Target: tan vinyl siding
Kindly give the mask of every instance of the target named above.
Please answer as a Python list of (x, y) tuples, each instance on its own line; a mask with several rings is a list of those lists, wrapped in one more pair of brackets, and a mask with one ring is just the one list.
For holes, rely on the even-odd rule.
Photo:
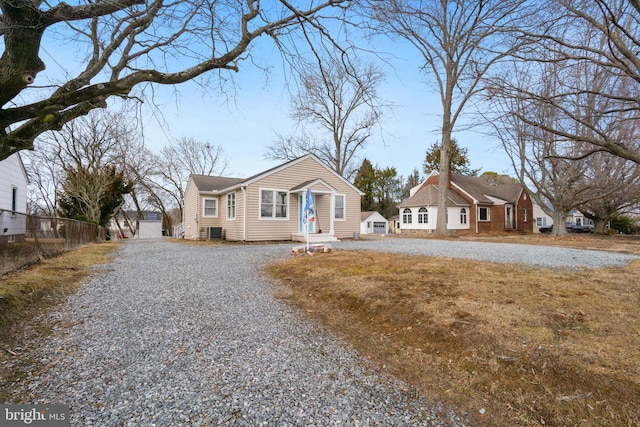
[[(311, 179), (321, 178), (336, 189), (337, 193), (345, 195), (345, 220), (335, 220), (335, 234), (340, 238), (352, 237), (354, 232), (359, 231), (360, 205), (360, 195), (352, 187), (332, 173), (312, 158), (306, 158), (301, 161), (257, 181), (248, 186), (247, 195), (249, 208), (247, 213), (248, 231), (247, 240), (289, 240), (292, 234), (298, 232), (298, 193), (289, 193), (288, 219), (260, 219), (260, 189), (268, 189), (287, 190)], [(318, 195), (316, 200), (320, 224), (324, 232), (329, 232), (330, 219), (329, 214), (330, 196)], [(326, 188), (318, 186), (318, 190)]]
[(185, 196), (183, 212), (184, 238), (187, 239), (193, 239), (198, 238), (198, 226), (194, 219), (196, 215), (199, 202), (198, 191), (192, 179), (190, 177)]
[(235, 202), (236, 208), (235, 219), (227, 220), (227, 193), (221, 196), (221, 205), (223, 208), (221, 222), (225, 239), (229, 240), (238, 241), (243, 240), (243, 216), (244, 206), (243, 193), (242, 188), (235, 190)]

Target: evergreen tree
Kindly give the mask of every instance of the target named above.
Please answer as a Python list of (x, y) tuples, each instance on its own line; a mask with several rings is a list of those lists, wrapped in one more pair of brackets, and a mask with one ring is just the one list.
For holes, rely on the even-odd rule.
[(358, 171), (354, 180), (354, 185), (364, 193), (361, 199), (361, 209), (363, 212), (376, 210), (377, 206), (375, 199), (376, 185), (376, 175), (374, 167), (369, 160), (365, 158), (362, 163)]
[(108, 165), (98, 169), (91, 169), (79, 164), (74, 167), (65, 167), (66, 177), (62, 184), (62, 190), (59, 194), (59, 205), (58, 212), (60, 216), (89, 222), (106, 227), (110, 219), (124, 202), (124, 195), (132, 191), (132, 185), (125, 178), (124, 172), (118, 172), (115, 166)]
[[(455, 139), (451, 139), (450, 156), (450, 172), (466, 175), (477, 175), (480, 169), (471, 169), (468, 154), (468, 149), (464, 147), (460, 147)], [(426, 174), (439, 170), (441, 151), (441, 145), (436, 141), (427, 151), (423, 165), (423, 169)]]

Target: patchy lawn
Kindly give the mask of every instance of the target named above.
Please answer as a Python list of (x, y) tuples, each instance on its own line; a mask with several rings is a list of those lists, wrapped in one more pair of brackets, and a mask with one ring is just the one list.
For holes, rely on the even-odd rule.
[[(582, 271), (553, 270), (466, 260), (384, 254), (366, 251), (339, 251), (293, 258), (268, 266), (268, 273), (282, 282), (279, 296), (329, 327), (352, 344), (362, 355), (376, 362), (379, 368), (400, 377), (429, 397), (468, 413), (473, 425), (509, 426), (562, 425), (607, 426), (640, 425), (640, 260), (625, 267)], [(620, 240), (580, 236), (555, 239), (544, 236), (523, 243), (547, 242), (565, 246), (613, 249), (620, 246)], [(624, 252), (640, 253), (640, 240), (624, 240)]]
[(46, 317), (36, 321), (32, 320), (61, 301), (63, 297), (76, 291), (82, 282), (93, 272), (96, 265), (110, 263), (112, 259), (112, 252), (119, 247), (120, 242), (105, 242), (107, 243), (92, 244), (64, 253), (57, 257), (47, 259), (16, 272), (6, 274), (0, 277), (0, 402), (10, 401), (17, 404), (26, 397), (12, 395), (12, 383), (35, 369), (39, 362), (32, 359), (30, 348), (24, 348), (23, 342), (37, 342), (48, 335), (52, 326)]

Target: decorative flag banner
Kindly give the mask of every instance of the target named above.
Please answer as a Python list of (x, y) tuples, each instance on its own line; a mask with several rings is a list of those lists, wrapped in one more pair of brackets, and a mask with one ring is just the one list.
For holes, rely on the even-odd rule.
[(306, 225), (309, 222), (315, 222), (315, 206), (312, 193), (308, 187), (306, 194), (306, 199), (304, 211), (303, 221)]

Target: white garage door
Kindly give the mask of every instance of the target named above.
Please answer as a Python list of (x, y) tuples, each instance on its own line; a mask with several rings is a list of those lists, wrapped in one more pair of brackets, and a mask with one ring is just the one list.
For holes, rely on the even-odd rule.
[(384, 222), (374, 222), (373, 225), (374, 230), (374, 234), (386, 234), (386, 223)]

